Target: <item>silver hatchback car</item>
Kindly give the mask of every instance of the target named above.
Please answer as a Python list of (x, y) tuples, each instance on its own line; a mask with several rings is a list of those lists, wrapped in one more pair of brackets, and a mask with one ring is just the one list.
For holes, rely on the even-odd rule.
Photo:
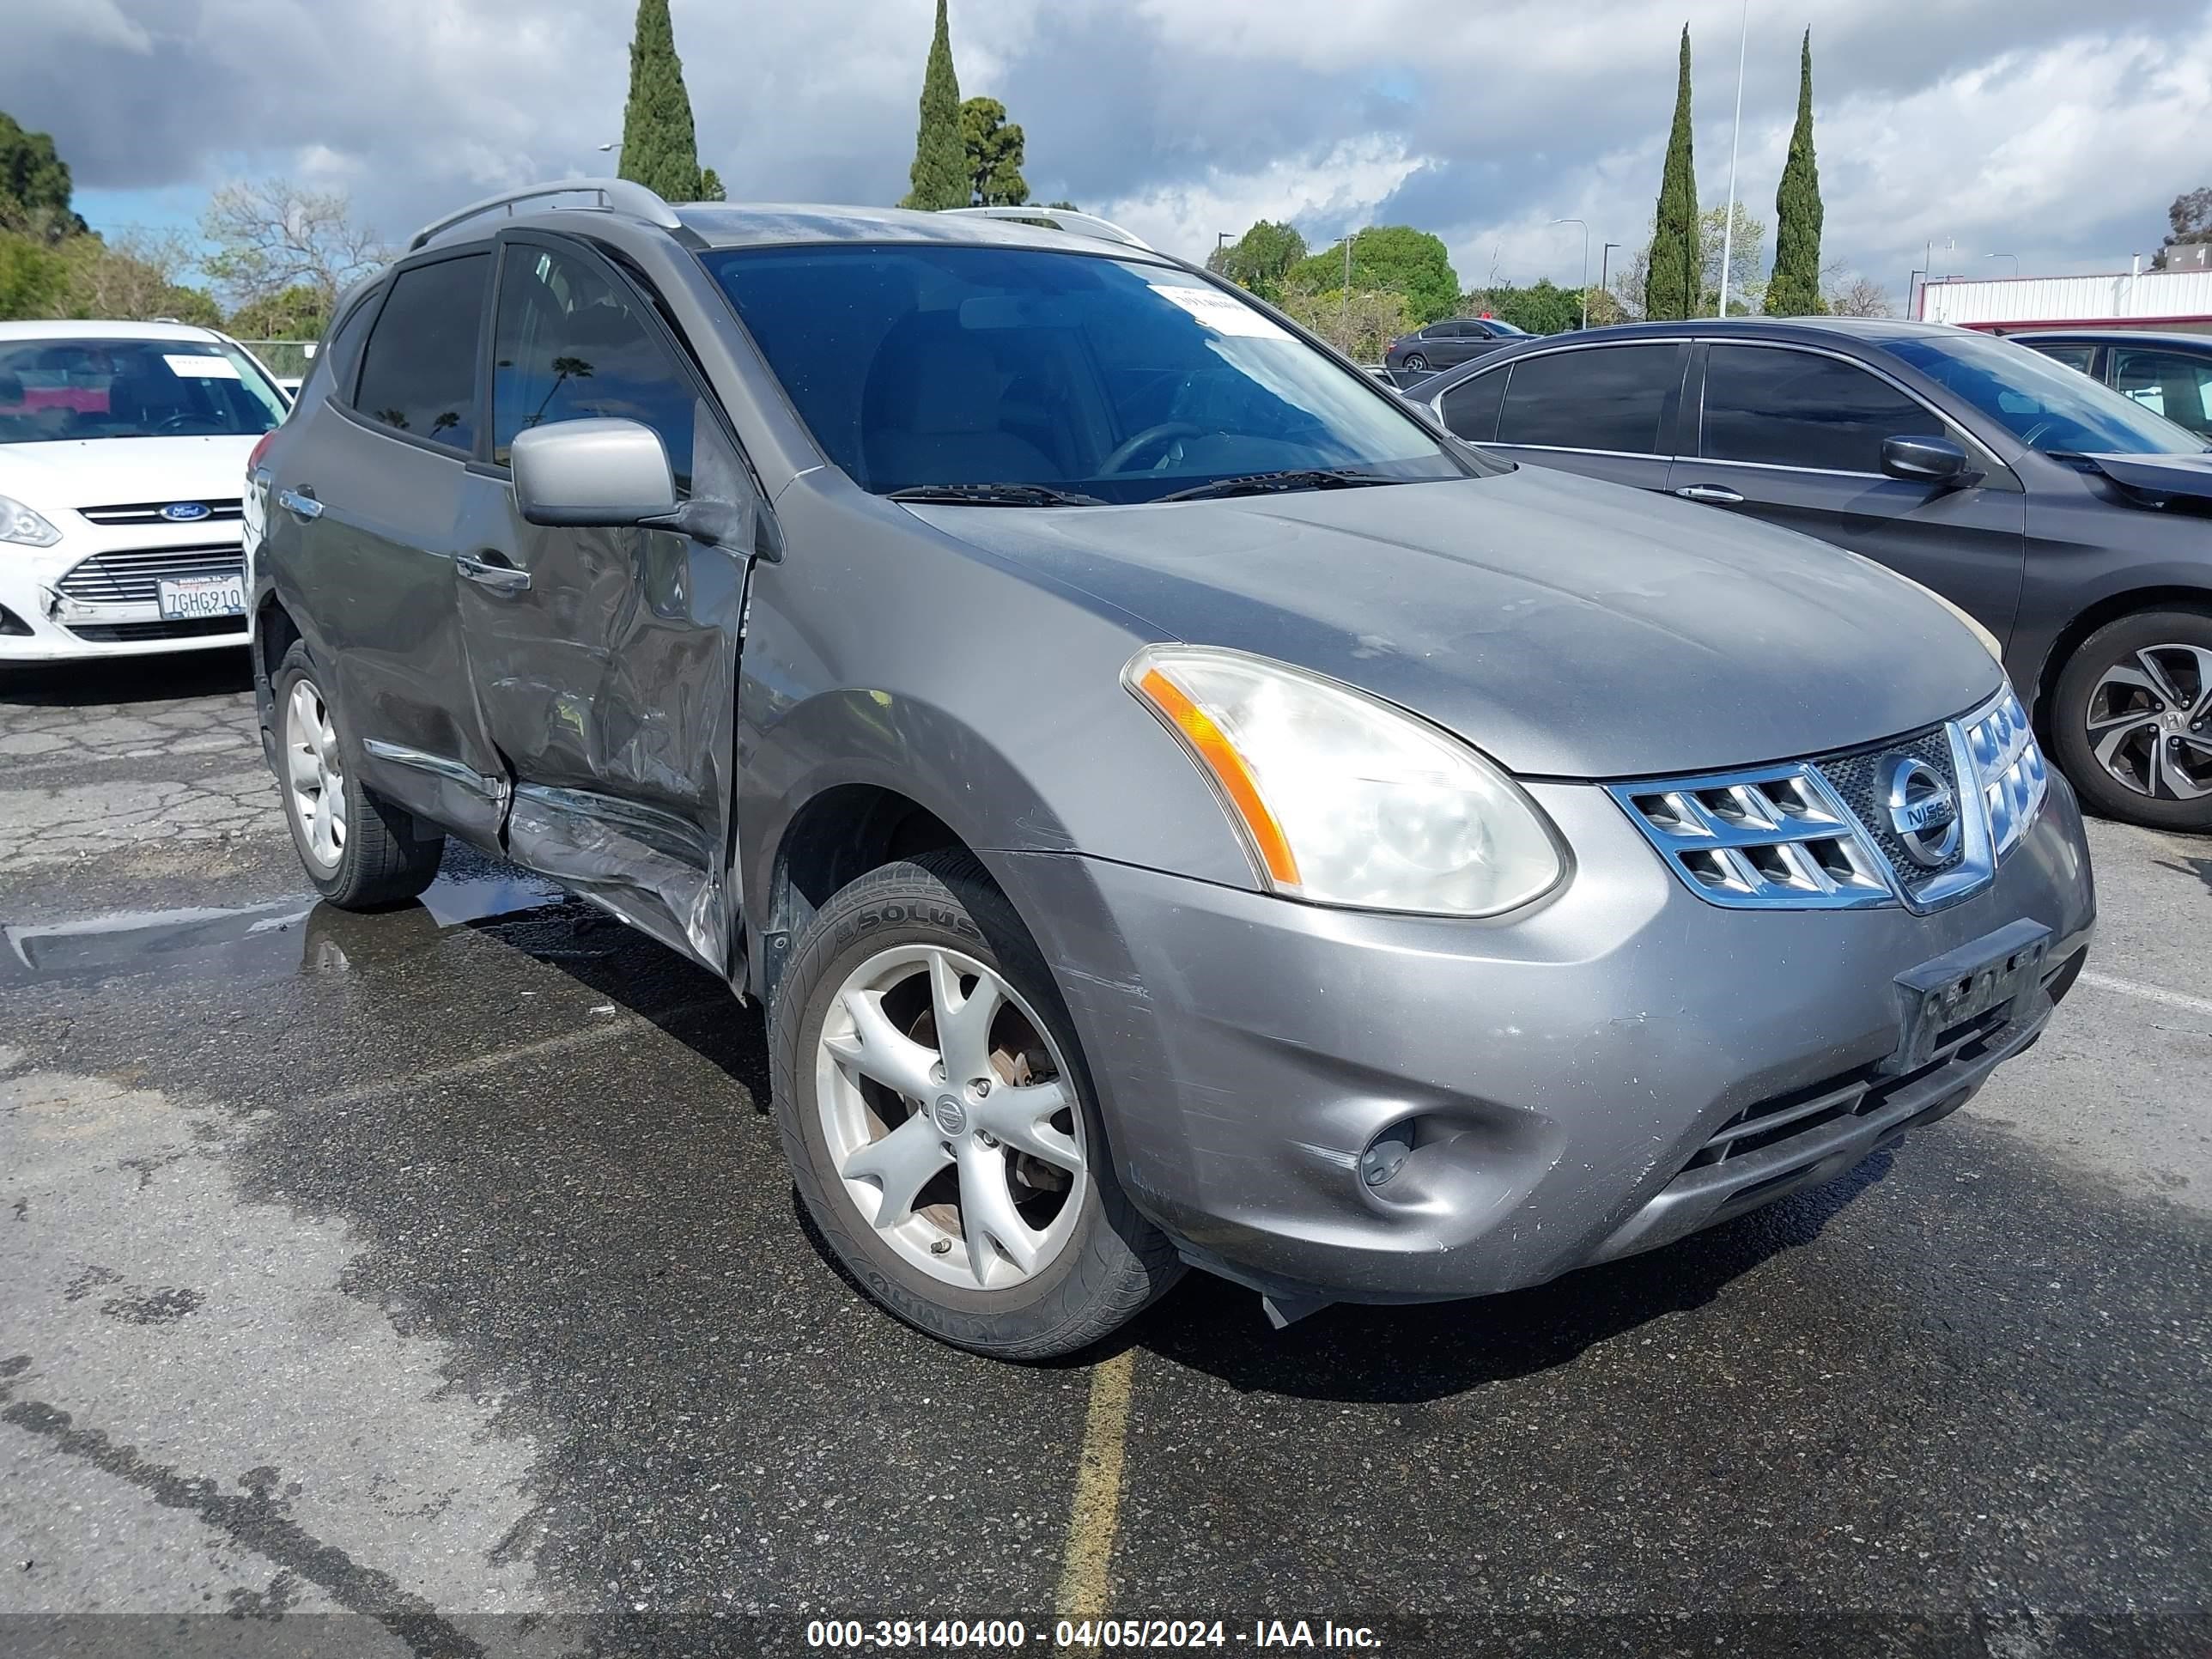
[(1194, 1265), (1255, 1287), (1279, 1322), (1334, 1301), (1413, 1302), (1501, 1291), (1665, 1243), (1823, 1180), (1952, 1110), (2038, 1035), (2081, 968), (2094, 907), (2075, 800), (2045, 764), (1986, 637), (1943, 601), (1859, 558), (1790, 534), (1498, 459), (1461, 442), (1264, 306), (1101, 223), (832, 208), (683, 207), (613, 182), (526, 191), (434, 224), (343, 306), (291, 417), (254, 453), (247, 507), (259, 708), (301, 858), (329, 900), (369, 908), (419, 892), (451, 834), (562, 882), (767, 1006), (777, 1114), (797, 1186), (830, 1248), (887, 1309), (943, 1340), (1007, 1358), (1065, 1353), (1114, 1330)]

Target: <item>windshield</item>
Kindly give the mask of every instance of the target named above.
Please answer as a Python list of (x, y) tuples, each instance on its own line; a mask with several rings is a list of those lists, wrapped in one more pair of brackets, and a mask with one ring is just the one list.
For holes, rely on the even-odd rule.
[(1508, 337), (1525, 337), (1528, 331), (1502, 319), (1492, 318), (1486, 318), (1481, 320), (1493, 334)]
[(2203, 440), (2086, 375), (2017, 343), (1965, 333), (1942, 337), (1917, 336), (1886, 342), (1887, 349), (1992, 418), (2031, 447), (2049, 453), (2159, 454), (2195, 453), (2206, 448)]
[(273, 429), (284, 417), (285, 401), (246, 356), (234, 346), (212, 340), (63, 337), (0, 340), (0, 443), (28, 443), (111, 438), (185, 435), (258, 435)]
[(1466, 477), (1468, 471), (1388, 394), (1304, 343), (1251, 305), (1179, 269), (1135, 260), (1040, 250), (967, 245), (742, 249), (703, 256), (819, 444), (850, 477), (873, 493), (1011, 483), (1113, 502), (1145, 501), (1225, 478), (1297, 470), (1346, 469), (1391, 482)]

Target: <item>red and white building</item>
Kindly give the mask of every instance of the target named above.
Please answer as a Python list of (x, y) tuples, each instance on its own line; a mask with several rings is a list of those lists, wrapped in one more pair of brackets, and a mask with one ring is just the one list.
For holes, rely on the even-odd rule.
[(2091, 326), (2212, 333), (2212, 244), (2173, 250), (2193, 261), (2186, 269), (2143, 270), (2139, 258), (2130, 270), (2116, 274), (2060, 277), (1945, 278), (1925, 282), (1917, 294), (1915, 316), (1999, 333), (2029, 328)]

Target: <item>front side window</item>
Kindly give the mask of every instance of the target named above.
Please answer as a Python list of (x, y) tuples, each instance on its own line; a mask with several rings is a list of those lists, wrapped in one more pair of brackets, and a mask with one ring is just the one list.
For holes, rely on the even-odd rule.
[(1861, 368), (1824, 355), (1782, 347), (1717, 344), (1709, 349), (1705, 383), (1701, 454), (1707, 459), (1826, 471), (1879, 473), (1883, 440), (1899, 435), (1943, 436), (1944, 422), (1917, 400)]
[(690, 489), (696, 392), (639, 301), (610, 274), (586, 259), (523, 243), (507, 247), (501, 270), (495, 345), (492, 459), (506, 465), (516, 434), (534, 427), (581, 418), (623, 418), (645, 424), (660, 436), (680, 489)]
[(1311, 347), (1243, 300), (1177, 269), (1133, 258), (1013, 247), (921, 245), (733, 249), (702, 256), (816, 440), (838, 467), (869, 491), (1009, 483), (1041, 486), (1109, 501), (1142, 501), (1254, 473), (1345, 469), (1395, 483), (1464, 477), (1468, 472), (1390, 394)]
[(2016, 343), (1962, 331), (1905, 336), (1884, 342), (1884, 348), (1988, 416), (2029, 447), (2045, 453), (2160, 454), (2202, 453), (2206, 439), (2127, 396)]
[(489, 253), (477, 252), (399, 271), (366, 343), (354, 405), (364, 417), (391, 429), (465, 452), (472, 450), (475, 440), (478, 350)]
[(1503, 398), (1508, 379), (1508, 372), (1498, 370), (1474, 376), (1445, 391), (1440, 400), (1440, 414), (1447, 428), (1460, 437), (1471, 442), (1487, 443), (1496, 441)]
[(1680, 381), (1682, 348), (1674, 343), (1652, 343), (1552, 352), (1521, 359), (1511, 365), (1497, 434), (1498, 443), (1642, 454), (1662, 453), (1661, 425), (1669, 397)]
[(2212, 435), (2212, 359), (2160, 350), (2119, 347), (2114, 353), (2112, 383), (2118, 392), (2140, 405), (2202, 436)]
[(0, 341), (0, 445), (114, 438), (256, 435), (270, 431), (284, 418), (286, 406), (282, 396), (244, 352), (225, 342), (185, 338), (151, 339), (60, 337)]
[(2045, 344), (2039, 343), (2031, 345), (2031, 349), (2038, 351), (2045, 356), (2078, 372), (2087, 373), (2090, 369), (2096, 349), (2091, 344), (2060, 343)]

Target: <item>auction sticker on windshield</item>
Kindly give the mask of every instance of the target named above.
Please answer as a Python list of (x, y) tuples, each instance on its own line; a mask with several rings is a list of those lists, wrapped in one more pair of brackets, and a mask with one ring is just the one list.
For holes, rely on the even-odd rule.
[(1212, 331), (1225, 335), (1288, 340), (1292, 337), (1265, 314), (1225, 294), (1211, 289), (1150, 284), (1157, 294), (1184, 310)]
[(164, 621), (196, 620), (244, 614), (246, 607), (243, 573), (221, 577), (164, 579), (158, 582), (158, 599), (161, 616)]
[(240, 378), (234, 364), (223, 356), (199, 355), (164, 355), (164, 361), (173, 373), (179, 377), (237, 380)]

